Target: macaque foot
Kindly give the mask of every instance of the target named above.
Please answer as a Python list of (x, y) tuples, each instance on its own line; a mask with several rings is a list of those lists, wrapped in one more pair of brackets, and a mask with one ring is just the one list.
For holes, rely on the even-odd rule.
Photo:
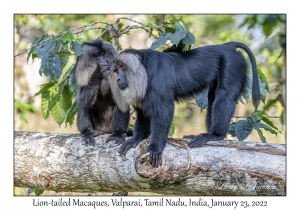
[(203, 133), (205, 134), (201, 134), (194, 137), (194, 139), (189, 142), (188, 146), (191, 147), (191, 148), (200, 146), (205, 143), (209, 141), (216, 141), (223, 140), (223, 137), (208, 133)]
[(107, 143), (108, 142), (113, 141), (118, 145), (122, 144), (125, 140), (126, 136), (125, 133), (114, 133), (112, 134), (107, 138), (105, 142)]
[(162, 151), (163, 147), (159, 147), (158, 145), (154, 144), (150, 144), (147, 148), (144, 153), (150, 152), (150, 163), (153, 167), (157, 167), (162, 165)]
[(83, 140), (83, 142), (86, 147), (89, 146), (95, 146), (95, 142), (93, 134), (89, 133), (84, 133), (82, 134), (81, 135), (81, 136)]
[(121, 155), (125, 155), (129, 149), (136, 147), (139, 143), (143, 141), (143, 139), (135, 139), (134, 137), (132, 138), (131, 138), (124, 142), (120, 147), (118, 151), (120, 154)]
[(81, 134), (81, 136), (83, 140), (83, 142), (86, 147), (89, 146), (95, 146), (95, 141), (94, 137), (98, 136), (104, 133), (100, 131), (90, 130), (86, 132)]

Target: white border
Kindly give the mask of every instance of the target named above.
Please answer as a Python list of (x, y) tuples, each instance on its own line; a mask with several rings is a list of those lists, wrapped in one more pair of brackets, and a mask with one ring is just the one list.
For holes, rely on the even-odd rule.
[[(1, 140), (2, 148), (0, 162), (1, 160), (1, 195), (0, 206), (4, 209), (10, 209), (20, 207), (23, 209), (32, 209), (32, 197), (13, 197), (13, 107), (13, 35), (13, 14), (18, 13), (84, 13), (88, 14), (93, 13), (111, 14), (120, 13), (129, 14), (134, 13), (138, 14), (159, 13), (165, 14), (168, 13), (201, 14), (216, 13), (222, 14), (275, 13), (287, 13), (287, 105), (287, 117), (288, 121), (287, 138), (287, 157), (288, 161), (287, 184), (287, 197), (213, 197), (214, 199), (231, 200), (268, 200), (269, 206), (262, 209), (286, 208), (287, 206), (294, 207), (298, 206), (299, 182), (296, 178), (299, 173), (299, 164), (297, 155), (299, 142), (297, 134), (298, 122), (297, 118), (299, 105), (299, 78), (298, 74), (299, 70), (299, 56), (297, 48), (299, 45), (299, 18), (296, 1), (288, 1), (284, 2), (271, 0), (259, 0), (243, 1), (239, 0), (229, 1), (222, 0), (212, 1), (168, 1), (156, 0), (142, 1), (142, 0), (130, 1), (126, 0), (104, 1), (66, 1), (56, 0), (46, 1), (19, 0), (15, 1), (5, 1), (1, 3), (1, 15), (0, 19), (1, 31), (1, 39), (2, 47), (0, 52), (2, 64), (0, 70), (1, 74), (0, 79), (2, 101), (0, 110), (1, 122)], [(110, 199), (109, 197), (95, 198), (80, 197), (83, 199), (89, 200)], [(139, 199), (136, 197), (128, 197), (127, 200), (134, 200)], [(52, 197), (44, 197), (43, 199), (52, 199)], [(205, 199), (210, 199), (210, 197), (205, 197)], [(188, 199), (187, 196), (182, 199)], [(147, 198), (143, 196), (142, 199)]]

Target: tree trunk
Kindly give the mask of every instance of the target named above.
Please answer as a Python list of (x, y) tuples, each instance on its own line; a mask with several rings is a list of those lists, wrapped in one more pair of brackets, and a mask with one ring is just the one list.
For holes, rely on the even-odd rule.
[(247, 142), (229, 141), (209, 142), (200, 147), (191, 149), (187, 147), (187, 140), (181, 139), (170, 139), (164, 149), (162, 166), (154, 169), (149, 162), (149, 154), (142, 154), (150, 140), (144, 141), (135, 148), (130, 149), (125, 156), (120, 156), (118, 152), (119, 147), (112, 142), (105, 144), (106, 134), (95, 138), (96, 142), (96, 147), (84, 147), (80, 135), (76, 134), (35, 133), (29, 132), (15, 131), (14, 150), (15, 154), (14, 175), (14, 186), (43, 189), (56, 191), (91, 192), (113, 192), (117, 191), (136, 192), (153, 192), (165, 195), (286, 195), (286, 158), (285, 145), (281, 145)]

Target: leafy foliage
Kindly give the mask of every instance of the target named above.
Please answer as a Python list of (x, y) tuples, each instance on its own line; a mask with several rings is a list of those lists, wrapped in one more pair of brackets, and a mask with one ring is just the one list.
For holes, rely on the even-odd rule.
[(255, 25), (261, 25), (266, 36), (269, 36), (274, 28), (278, 25), (278, 22), (285, 22), (286, 20), (286, 15), (284, 14), (270, 14), (272, 15), (264, 14), (258, 14), (256, 15), (248, 15), (241, 24), (240, 27), (247, 25), (248, 25), (248, 29), (253, 28), (254, 28)]
[[(40, 90), (34, 96), (41, 94), (42, 96), (41, 108), (43, 117), (47, 119), (51, 113), (56, 122), (60, 125), (65, 121), (66, 124), (72, 125), (74, 120), (76, 105), (72, 105), (72, 100), (76, 94), (77, 87), (73, 74), (72, 76), (73, 69), (73, 65), (66, 71), (60, 82), (58, 81), (62, 76), (63, 69), (67, 65), (70, 56), (80, 56), (82, 52), (81, 45), (80, 45), (84, 40), (78, 37), (75, 37), (72, 31), (67, 31), (69, 32), (57, 36), (51, 35), (43, 35), (37, 38), (33, 44), (31, 50), (28, 52), (27, 61), (31, 55), (33, 60), (36, 54), (38, 58), (42, 60), (39, 72), (41, 76), (43, 73), (50, 81), (40, 86)], [(72, 110), (68, 110), (72, 107)]]
[[(265, 110), (256, 110), (258, 111), (254, 112), (252, 116), (248, 116), (247, 115), (246, 120), (239, 120), (236, 124), (235, 122), (230, 124), (230, 127), (228, 133), (229, 134), (233, 137), (237, 137), (239, 141), (242, 141), (246, 139), (248, 135), (252, 132), (253, 129), (257, 131), (260, 137), (262, 142), (266, 142), (266, 140), (262, 133), (261, 129), (263, 129), (271, 133), (277, 135), (279, 131), (281, 133), (275, 125), (267, 118), (268, 116)], [(263, 121), (264, 123), (260, 122)]]
[(232, 123), (231, 123), (229, 127), (228, 134), (229, 134), (233, 137), (235, 137), (236, 136), (235, 131), (236, 122)]
[(41, 196), (39, 195), (43, 194), (44, 190), (36, 189), (34, 189), (34, 192), (36, 196)]
[(15, 100), (14, 105), (16, 109), (18, 114), (20, 115), (20, 119), (25, 122), (27, 123), (27, 121), (25, 115), (27, 112), (34, 113), (36, 112), (36, 110), (35, 106), (34, 106), (32, 101), (31, 101), (27, 103), (22, 103), (21, 101), (17, 100)]
[(245, 140), (252, 131), (253, 127), (252, 127), (251, 123), (245, 120), (242, 120), (238, 121), (235, 125), (235, 134), (237, 137), (239, 141), (241, 141)]
[[(173, 18), (168, 21), (162, 22), (162, 27), (163, 25), (164, 30), (160, 30), (160, 35), (155, 42), (153, 42), (150, 48), (151, 49), (155, 49), (161, 46), (161, 45), (165, 45), (167, 40), (169, 40), (169, 41), (174, 44), (170, 46), (164, 51), (184, 51), (188, 49), (191, 49), (191, 45), (195, 43), (195, 38), (193, 34), (189, 31), (188, 25), (181, 19), (183, 18), (175, 19), (177, 18)], [(155, 15), (157, 16), (154, 17), (162, 21), (159, 16)]]

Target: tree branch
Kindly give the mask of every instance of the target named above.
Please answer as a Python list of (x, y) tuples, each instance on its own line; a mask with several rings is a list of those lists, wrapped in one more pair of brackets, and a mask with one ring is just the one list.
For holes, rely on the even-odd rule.
[[(58, 33), (58, 34), (43, 41), (31, 46), (30, 48), (26, 49), (19, 53), (14, 56), (15, 57), (16, 57), (22, 54), (26, 53), (32, 48), (40, 45), (51, 40), (54, 36), (55, 37), (68, 33), (70, 31), (63, 31), (65, 32)], [(100, 22), (96, 22), (82, 26), (80, 26), (70, 29), (72, 31), (94, 25), (100, 23), (108, 25), (109, 23), (98, 21)], [(73, 34), (77, 34), (82, 33), (79, 35), (81, 35), (85, 32), (89, 30), (101, 28), (103, 29), (105, 28), (99, 27), (92, 27), (89, 29), (78, 32), (77, 32)]]
[(154, 169), (149, 162), (149, 154), (142, 154), (149, 141), (144, 141), (135, 148), (129, 150), (125, 156), (120, 156), (117, 151), (119, 147), (113, 143), (105, 143), (106, 135), (96, 137), (96, 147), (83, 147), (80, 135), (76, 134), (33, 133), (29, 132), (15, 131), (15, 149), (14, 182), (15, 186), (35, 188), (57, 191), (96, 192), (112, 192), (116, 191), (137, 192), (154, 192), (169, 195), (285, 195), (285, 182), (286, 178), (285, 163), (286, 159), (285, 152), (285, 145), (281, 145), (232, 141), (209, 142), (201, 147), (187, 150), (187, 141), (183, 139), (169, 139), (162, 156), (163, 160), (162, 166)]
[[(159, 28), (163, 28), (163, 26), (150, 25), (148, 23), (147, 25), (134, 20), (126, 17), (122, 17), (117, 19), (115, 23), (110, 24), (112, 23), (102, 22), (103, 21), (96, 22), (82, 26), (80, 26), (70, 29), (71, 31), (75, 31), (75, 30), (88, 27), (94, 25), (98, 24), (99, 23), (107, 25), (104, 27), (98, 26), (100, 27), (91, 27), (87, 29), (77, 32), (73, 33), (78, 35), (79, 36), (86, 32), (90, 30), (97, 29), (104, 29), (109, 30), (110, 34), (111, 34), (113, 39), (113, 43), (112, 43), (117, 49), (118, 52), (121, 49), (118, 39), (124, 34), (133, 29), (142, 29), (149, 33), (151, 35), (157, 38), (157, 36), (153, 35), (149, 29), (147, 28), (157, 28), (155, 29), (159, 30)], [(119, 23), (121, 19), (125, 19), (141, 25), (142, 26), (134, 25), (133, 25), (129, 27), (124, 30), (116, 31), (119, 29), (114, 28), (115, 24)], [(36, 44), (35, 44), (19, 53), (13, 56), (16, 57), (27, 52), (32, 48), (38, 46), (44, 43), (49, 41), (53, 38), (60, 36), (69, 32), (70, 31), (63, 31), (65, 32), (58, 33), (58, 34)]]

